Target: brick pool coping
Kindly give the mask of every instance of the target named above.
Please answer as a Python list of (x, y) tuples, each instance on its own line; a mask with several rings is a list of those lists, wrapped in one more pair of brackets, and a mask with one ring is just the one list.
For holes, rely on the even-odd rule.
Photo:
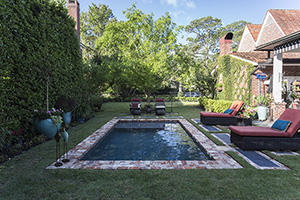
[[(108, 122), (68, 152), (70, 162), (65, 163), (60, 167), (55, 167), (54, 164), (56, 163), (52, 163), (47, 169), (239, 169), (243, 167), (239, 164), (214, 143), (209, 139), (199, 130), (193, 125), (185, 119), (118, 119), (114, 118)], [(164, 122), (162, 121), (173, 122), (179, 122), (191, 135), (207, 152), (214, 160), (205, 160), (201, 161), (197, 160), (191, 160), (187, 161), (183, 160), (171, 161), (166, 160), (152, 161), (148, 161), (116, 160), (88, 160), (80, 161), (83, 155), (89, 151), (101, 138), (119, 122), (136, 122), (136, 121), (140, 122), (155, 121)], [(62, 155), (61, 159), (64, 157)]]

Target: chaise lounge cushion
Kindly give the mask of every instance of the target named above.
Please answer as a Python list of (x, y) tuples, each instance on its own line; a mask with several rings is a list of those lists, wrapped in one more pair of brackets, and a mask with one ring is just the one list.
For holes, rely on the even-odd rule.
[(233, 116), (231, 114), (221, 113), (205, 112), (201, 112), (201, 115), (204, 117), (221, 117), (232, 118)]
[(281, 131), (268, 127), (260, 127), (254, 126), (250, 127), (244, 126), (229, 126), (229, 128), (232, 132), (241, 136), (245, 136), (270, 137), (291, 137), (287, 132)]
[(293, 137), (296, 133), (297, 131), (300, 127), (300, 110), (292, 109), (286, 109), (279, 118), (280, 120), (284, 120), (292, 122), (286, 131), (281, 131), (267, 127), (257, 127), (253, 126), (253, 127), (233, 126), (229, 126), (229, 128), (232, 132), (241, 136), (254, 136), (261, 137), (265, 136), (276, 137)]
[(291, 123), (289, 127), (286, 132), (291, 136), (289, 137), (293, 137), (294, 135), (300, 127), (300, 111), (297, 109), (286, 109), (283, 113), (279, 118), (279, 119), (284, 120), (291, 121)]

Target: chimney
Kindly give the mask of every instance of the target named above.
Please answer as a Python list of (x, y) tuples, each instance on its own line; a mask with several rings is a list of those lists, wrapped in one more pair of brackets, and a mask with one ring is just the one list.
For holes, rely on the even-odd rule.
[(225, 55), (231, 53), (232, 53), (232, 43), (233, 33), (230, 32), (228, 33), (222, 37), (219, 41), (220, 41), (220, 56)]
[(69, 9), (69, 15), (73, 17), (76, 23), (75, 28), (75, 30), (79, 40), (79, 44), (80, 42), (80, 5), (78, 1), (76, 0), (67, 0), (67, 6)]

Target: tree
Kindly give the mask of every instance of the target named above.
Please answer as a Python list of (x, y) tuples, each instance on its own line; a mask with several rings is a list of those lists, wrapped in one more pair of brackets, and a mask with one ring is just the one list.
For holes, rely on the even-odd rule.
[(170, 15), (167, 13), (156, 20), (155, 21), (153, 15), (145, 14), (136, 8), (135, 3), (131, 8), (127, 9), (124, 13), (128, 21), (120, 21), (107, 24), (107, 25), (102, 37), (99, 37), (96, 42), (96, 49), (99, 54), (110, 56), (114, 55), (118, 55), (118, 61), (123, 65), (122, 76), (127, 77), (132, 87), (146, 94), (148, 102), (150, 102), (150, 97), (152, 93), (163, 87), (163, 86), (170, 76), (171, 62), (173, 55), (172, 53), (176, 46), (176, 39), (178, 32), (176, 25), (172, 23)]
[(94, 55), (95, 42), (98, 37), (101, 37), (104, 31), (107, 24), (111, 22), (116, 20), (113, 14), (111, 9), (107, 5), (101, 4), (98, 5), (92, 4), (92, 6), (89, 6), (89, 10), (86, 12), (81, 12), (80, 20), (81, 32), (80, 37), (81, 35), (81, 42), (86, 46), (83, 50), (83, 57), (86, 58), (92, 58)]
[(211, 60), (213, 56), (213, 55), (219, 51), (218, 44), (218, 43), (220, 36), (220, 29), (222, 25), (222, 23), (220, 19), (211, 17), (212, 16), (207, 16), (209, 17), (205, 17), (191, 21), (190, 24), (185, 27), (185, 31), (188, 33), (192, 33), (195, 34), (195, 37), (190, 37), (187, 39), (189, 43), (188, 44), (190, 48), (194, 53), (195, 56), (200, 56), (199, 60), (200, 59), (201, 59), (205, 61), (204, 63), (206, 68), (212, 68), (212, 66), (208, 66), (210, 58)]

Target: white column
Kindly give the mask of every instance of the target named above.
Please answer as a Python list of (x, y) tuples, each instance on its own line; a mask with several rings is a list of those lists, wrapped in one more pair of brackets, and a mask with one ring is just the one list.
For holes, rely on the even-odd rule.
[(282, 102), (282, 78), (283, 66), (282, 57), (282, 53), (278, 53), (277, 55), (275, 52), (273, 62), (273, 93), (274, 101), (277, 102)]

